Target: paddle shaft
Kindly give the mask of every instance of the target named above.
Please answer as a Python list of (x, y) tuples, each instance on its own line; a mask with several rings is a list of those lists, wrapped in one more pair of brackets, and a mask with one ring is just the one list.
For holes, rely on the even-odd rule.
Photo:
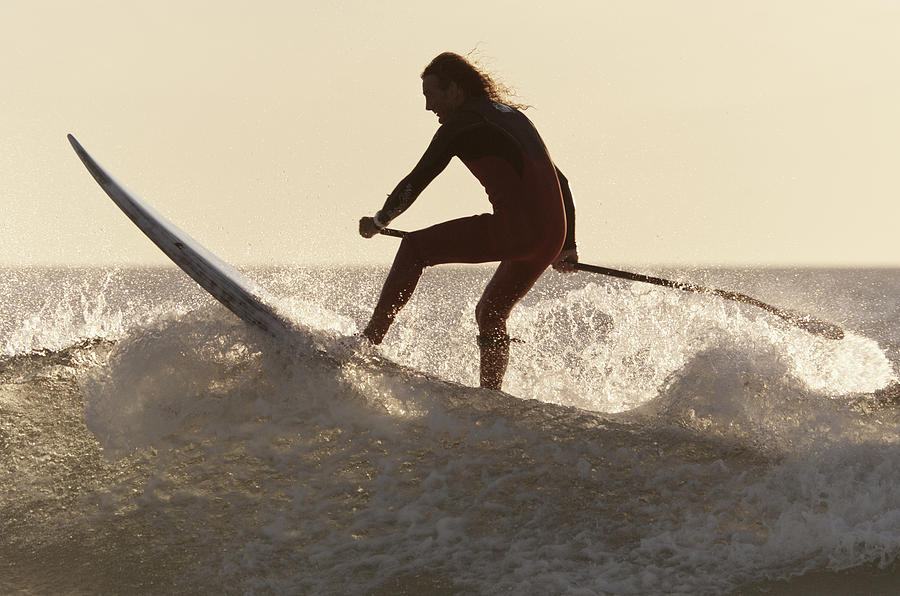
[[(582, 263), (575, 263), (575, 270), (600, 274), (632, 281), (647, 283), (694, 293), (714, 295), (725, 299), (752, 305), (765, 310), (813, 334), (832, 339), (842, 339), (844, 335), (843, 330), (838, 326), (770, 305), (747, 295), (731, 291), (709, 288), (686, 282), (676, 281), (594, 265)], [(379, 231), (383, 235), (401, 238), (405, 237), (407, 232), (389, 228), (385, 228)]]

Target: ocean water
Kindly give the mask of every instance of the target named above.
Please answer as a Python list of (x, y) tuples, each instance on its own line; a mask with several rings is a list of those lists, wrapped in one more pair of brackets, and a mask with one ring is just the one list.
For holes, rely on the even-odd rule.
[(416, 294), (379, 349), (335, 357), (334, 350), (366, 323), (386, 269), (350, 267), (329, 269), (257, 269), (244, 272), (271, 291), (305, 340), (289, 347), (248, 328), (175, 269), (0, 269), (0, 594), (748, 594), (895, 593), (900, 581), (900, 385), (900, 269), (646, 271), (740, 292), (840, 325), (847, 334), (839, 341), (816, 337), (759, 309), (717, 298), (587, 275), (546, 274), (510, 318), (510, 333), (517, 338), (503, 393), (478, 389), (473, 311), (490, 268), (444, 267), (427, 271)]

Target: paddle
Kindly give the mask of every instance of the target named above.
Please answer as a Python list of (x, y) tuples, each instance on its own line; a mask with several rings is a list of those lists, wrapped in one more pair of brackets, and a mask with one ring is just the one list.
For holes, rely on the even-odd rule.
[[(833, 324), (814, 319), (808, 315), (803, 315), (770, 305), (752, 297), (736, 292), (704, 287), (692, 283), (675, 281), (593, 265), (581, 263), (575, 263), (575, 270), (601, 274), (633, 281), (648, 283), (695, 293), (714, 295), (725, 299), (752, 305), (765, 310), (802, 329), (812, 334), (830, 339), (840, 340), (845, 336), (841, 328)], [(381, 229), (380, 234), (401, 238), (405, 236), (407, 232), (388, 228)]]

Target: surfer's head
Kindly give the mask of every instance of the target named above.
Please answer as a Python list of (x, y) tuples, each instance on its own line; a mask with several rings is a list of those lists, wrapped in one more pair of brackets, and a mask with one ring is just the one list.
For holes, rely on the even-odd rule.
[(422, 72), (423, 92), (426, 98), (426, 110), (434, 112), (442, 123), (468, 99), (487, 99), (520, 108), (526, 107), (509, 102), (510, 90), (496, 81), (489, 75), (464, 57), (452, 52), (444, 52), (435, 57)]

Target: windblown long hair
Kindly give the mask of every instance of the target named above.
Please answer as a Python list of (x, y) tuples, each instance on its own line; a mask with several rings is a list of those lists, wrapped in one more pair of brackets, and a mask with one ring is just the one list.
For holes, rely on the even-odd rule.
[(437, 76), (440, 89), (445, 89), (454, 81), (469, 98), (483, 98), (498, 102), (522, 110), (530, 106), (513, 101), (514, 93), (509, 87), (497, 81), (490, 75), (471, 62), (467, 58), (452, 52), (444, 52), (435, 57), (425, 68), (422, 73), (421, 78), (431, 75)]

